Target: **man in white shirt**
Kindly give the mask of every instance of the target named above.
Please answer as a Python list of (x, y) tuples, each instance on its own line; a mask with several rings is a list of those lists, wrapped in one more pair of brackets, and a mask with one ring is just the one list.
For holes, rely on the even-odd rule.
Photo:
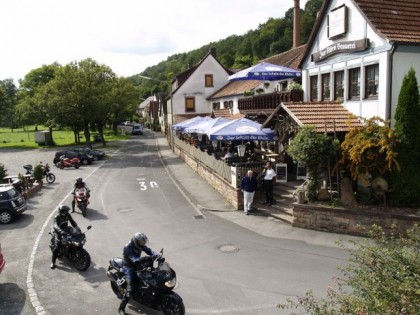
[(273, 203), (273, 182), (275, 181), (276, 175), (275, 171), (272, 169), (272, 165), (271, 162), (267, 162), (266, 165), (265, 170), (263, 174), (264, 188), (266, 200), (264, 204), (271, 206)]

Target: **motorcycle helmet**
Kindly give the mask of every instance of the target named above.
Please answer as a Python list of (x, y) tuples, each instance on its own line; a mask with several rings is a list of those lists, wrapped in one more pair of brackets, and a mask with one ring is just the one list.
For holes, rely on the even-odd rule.
[(83, 180), (82, 181), (82, 177), (77, 177), (76, 180), (77, 183), (80, 184), (81, 184)]
[(64, 205), (60, 205), (58, 208), (59, 213), (61, 216), (65, 216), (69, 213), (70, 209), (69, 207)]
[(132, 243), (137, 247), (135, 248), (139, 249), (144, 246), (148, 243), (148, 239), (146, 235), (143, 233), (137, 233), (133, 236), (132, 241)]

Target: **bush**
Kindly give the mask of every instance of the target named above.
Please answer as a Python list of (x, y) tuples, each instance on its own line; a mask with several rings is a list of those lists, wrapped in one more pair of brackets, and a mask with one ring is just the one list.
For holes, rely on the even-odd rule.
[(36, 181), (38, 181), (42, 180), (43, 176), (43, 169), (42, 165), (38, 164), (34, 167), (33, 174), (33, 176)]
[(298, 298), (297, 302), (290, 299), (284, 304), (279, 304), (278, 308), (287, 309), (293, 308), (304, 309), (307, 313), (321, 315), (344, 314), (366, 315), (370, 314), (387, 315), (402, 314), (406, 315), (417, 314), (420, 307), (420, 228), (416, 225), (408, 230), (403, 234), (397, 235), (395, 226), (388, 235), (380, 227), (374, 226), (370, 232), (371, 239), (353, 243), (354, 247), (350, 249), (343, 246), (351, 255), (349, 267), (339, 268), (345, 277), (337, 279), (337, 289), (331, 288), (327, 289), (327, 298), (316, 300), (312, 292), (307, 292), (305, 296)]

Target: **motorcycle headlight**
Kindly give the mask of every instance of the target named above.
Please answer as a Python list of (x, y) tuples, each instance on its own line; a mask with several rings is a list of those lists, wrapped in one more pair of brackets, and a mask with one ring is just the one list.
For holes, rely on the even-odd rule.
[(169, 288), (171, 288), (175, 287), (176, 283), (176, 279), (175, 277), (170, 280), (165, 282), (165, 286)]

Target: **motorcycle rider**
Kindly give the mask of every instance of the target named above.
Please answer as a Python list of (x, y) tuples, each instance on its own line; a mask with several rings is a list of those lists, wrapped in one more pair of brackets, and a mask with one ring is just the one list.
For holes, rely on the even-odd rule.
[[(85, 188), (87, 192), (87, 199), (89, 199), (90, 195), (90, 190), (86, 184), (83, 180), (82, 177), (77, 177), (74, 185), (72, 194), (75, 195), (76, 189), (83, 188)], [(75, 198), (73, 198), (72, 203), (72, 212), (75, 212)]]
[(59, 247), (61, 244), (62, 236), (68, 234), (67, 230), (69, 226), (68, 225), (68, 221), (73, 227), (77, 227), (77, 224), (71, 216), (69, 212), (70, 208), (65, 205), (60, 205), (57, 212), (58, 212), (54, 218), (53, 229), (54, 244), (54, 248), (52, 256), (52, 262), (49, 268), (53, 269), (56, 267), (55, 262), (59, 252)]
[(141, 259), (141, 254), (143, 251), (154, 259), (159, 255), (150, 248), (146, 246), (148, 242), (147, 236), (143, 233), (138, 232), (134, 234), (130, 241), (124, 246), (123, 253), (123, 268), (126, 275), (127, 284), (127, 288), (120, 305), (118, 309), (119, 314), (122, 315), (126, 314), (125, 312), (125, 308), (129, 301), (134, 290), (134, 286), (135, 282), (140, 279), (136, 275), (136, 268), (142, 267), (146, 261), (150, 261), (150, 257), (142, 257)]

